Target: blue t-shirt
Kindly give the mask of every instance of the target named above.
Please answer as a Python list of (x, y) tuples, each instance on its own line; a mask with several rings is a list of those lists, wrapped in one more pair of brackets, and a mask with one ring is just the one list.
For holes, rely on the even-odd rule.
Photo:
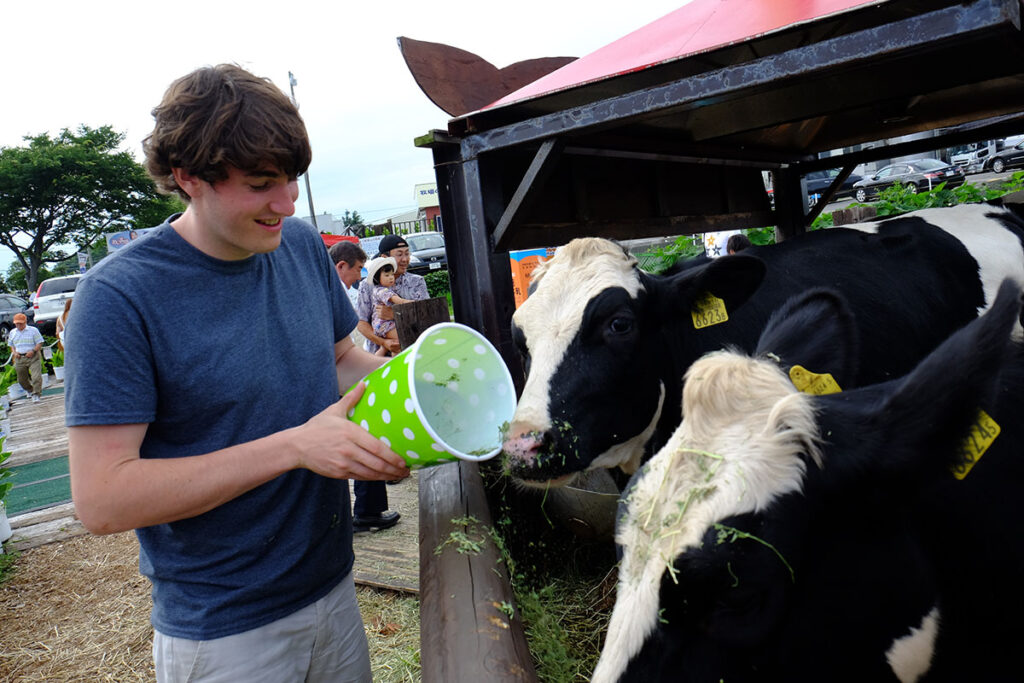
[[(73, 353), (66, 358), (66, 422), (67, 426), (149, 423), (141, 448), (142, 458), (169, 458), (202, 454), (249, 441), (304, 423), (339, 398), (333, 344), (350, 333), (358, 321), (315, 228), (296, 219), (285, 219), (280, 248), (239, 261), (220, 261), (193, 248), (166, 223), (102, 261), (81, 280), (75, 295), (75, 324), (66, 330)], [(306, 470), (293, 470), (197, 517), (136, 530), (140, 543), (140, 569), (153, 583), (153, 626), (166, 635), (200, 640), (213, 639), (258, 627), (294, 612), (324, 596), (350, 571), (353, 562), (348, 481), (325, 478)]]

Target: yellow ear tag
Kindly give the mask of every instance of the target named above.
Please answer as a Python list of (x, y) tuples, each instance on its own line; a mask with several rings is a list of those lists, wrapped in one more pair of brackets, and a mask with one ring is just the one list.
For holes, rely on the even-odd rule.
[(968, 433), (959, 446), (957, 463), (950, 468), (957, 480), (963, 480), (976, 463), (992, 444), (1001, 431), (1000, 426), (984, 411), (979, 408), (977, 420), (972, 424)]
[(809, 371), (799, 365), (795, 365), (790, 368), (789, 377), (799, 392), (815, 395), (838, 393), (842, 391), (835, 379), (829, 373), (819, 374)]
[(693, 309), (691, 312), (695, 328), (699, 329), (726, 322), (728, 317), (724, 301), (709, 292), (705, 292), (693, 301)]

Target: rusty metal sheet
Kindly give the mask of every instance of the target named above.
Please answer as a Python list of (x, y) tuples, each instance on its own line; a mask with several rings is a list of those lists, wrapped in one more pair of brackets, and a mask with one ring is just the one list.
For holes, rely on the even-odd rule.
[(448, 45), (399, 37), (398, 44), (406, 63), (416, 82), (431, 101), (453, 117), (475, 111), (575, 60), (575, 57), (546, 57), (520, 61), (500, 69), (473, 53)]

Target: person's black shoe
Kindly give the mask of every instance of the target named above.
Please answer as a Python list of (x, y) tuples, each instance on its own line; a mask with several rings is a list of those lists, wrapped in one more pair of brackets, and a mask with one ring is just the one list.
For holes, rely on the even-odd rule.
[(354, 517), (353, 522), (353, 531), (358, 533), (361, 532), (373, 532), (389, 528), (395, 526), (398, 522), (400, 518), (400, 513), (393, 511), (386, 511), (380, 514)]

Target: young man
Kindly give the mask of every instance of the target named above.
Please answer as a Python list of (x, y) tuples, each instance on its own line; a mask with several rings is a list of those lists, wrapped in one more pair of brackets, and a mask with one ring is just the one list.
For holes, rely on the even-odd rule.
[[(400, 518), (400, 513), (388, 510), (388, 498), (385, 484), (379, 481), (355, 481), (353, 487), (355, 498), (353, 509), (353, 528), (355, 532), (371, 532), (389, 528), (397, 524)], [(331, 246), (328, 252), (340, 279), (347, 293), (353, 291), (352, 287), (360, 279), (363, 266), (367, 259), (365, 252), (355, 243), (343, 240)]]
[[(393, 289), (402, 298), (414, 300), (429, 298), (425, 279), (421, 276), (406, 272), (410, 261), (410, 251), (408, 243), (401, 236), (387, 235), (379, 243), (379, 256), (390, 256), (396, 259), (396, 280)], [(392, 355), (401, 351), (398, 341), (378, 336), (373, 331), (371, 324), (374, 305), (372, 300), (373, 284), (366, 279), (360, 285), (356, 312), (359, 318), (358, 329), (366, 339), (366, 350), (373, 353), (382, 346), (386, 347)], [(380, 315), (386, 319), (394, 314), (389, 307), (381, 306)]]
[(30, 395), (33, 403), (41, 402), (42, 378), (42, 370), (41, 351), (44, 341), (41, 334), (36, 327), (27, 325), (27, 316), (22, 313), (16, 313), (13, 317), (15, 328), (9, 332), (7, 342), (11, 349), (19, 385)]
[(155, 128), (144, 142), (147, 168), (162, 190), (176, 192), (187, 201), (187, 209), (104, 260), (83, 278), (76, 293), (76, 323), (67, 333), (75, 353), (67, 358), (66, 405), (73, 496), (79, 518), (94, 534), (136, 529), (140, 544), (140, 569), (153, 582), (154, 655), (158, 681), (256, 680), (370, 681), (369, 657), (353, 585), (348, 478), (380, 480), (408, 475), (398, 455), (345, 417), (363, 393), (362, 384), (339, 401), (337, 397), (380, 363), (354, 346), (348, 336), (356, 321), (321, 241), (312, 226), (290, 218), (298, 194), (296, 178), (307, 169), (311, 155), (304, 125), (294, 105), (273, 84), (231, 64), (199, 69), (173, 83), (154, 112)]

